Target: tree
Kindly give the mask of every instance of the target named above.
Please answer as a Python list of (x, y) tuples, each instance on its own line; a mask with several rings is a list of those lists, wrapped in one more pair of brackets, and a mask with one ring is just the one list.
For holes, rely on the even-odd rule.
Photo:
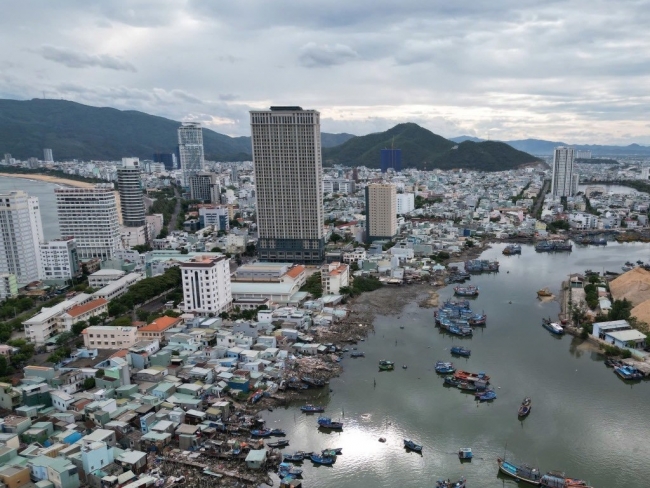
[(342, 240), (343, 238), (339, 234), (335, 233), (333, 233), (330, 238), (330, 240), (331, 242), (336, 243)]
[(77, 337), (87, 326), (88, 328), (88, 323), (85, 321), (81, 321), (72, 325), (71, 329), (73, 334)]
[(101, 318), (98, 316), (94, 316), (89, 318), (88, 323), (93, 326), (98, 325), (102, 322)]
[(89, 377), (85, 379), (83, 383), (83, 389), (85, 390), (89, 390), (95, 387), (96, 386), (96, 382), (94, 377)]
[(300, 290), (310, 293), (314, 298), (320, 298), (322, 295), (321, 272), (316, 272), (309, 277), (306, 281), (304, 286)]
[(4, 355), (0, 355), (0, 377), (2, 377), (6, 376), (9, 372), (9, 365), (5, 356)]
[(105, 375), (105, 371), (102, 369), (98, 369), (95, 374), (95, 378), (103, 378)]
[(131, 318), (127, 316), (123, 317), (120, 317), (114, 320), (112, 324), (113, 326), (120, 327), (127, 327), (131, 325), (132, 323)]
[(141, 308), (142, 309), (138, 309), (136, 313), (137, 316), (140, 321), (147, 322), (149, 315), (150, 317), (150, 312), (146, 310)]
[(66, 331), (62, 333), (57, 337), (56, 344), (60, 346), (65, 344), (75, 337), (75, 333)]

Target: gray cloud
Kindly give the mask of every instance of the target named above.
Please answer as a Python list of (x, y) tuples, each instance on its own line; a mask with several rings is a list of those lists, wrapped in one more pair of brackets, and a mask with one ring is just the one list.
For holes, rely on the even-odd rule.
[(324, 44), (319, 45), (313, 42), (310, 42), (301, 47), (299, 59), (302, 65), (309, 68), (318, 67), (325, 67), (343, 64), (358, 58), (358, 53), (348, 46), (343, 44), (336, 44), (332, 45)]
[(136, 68), (130, 63), (113, 56), (105, 54), (89, 54), (69, 49), (46, 45), (39, 50), (43, 58), (54, 62), (62, 64), (70, 68), (76, 68), (99, 67), (112, 70), (136, 72)]

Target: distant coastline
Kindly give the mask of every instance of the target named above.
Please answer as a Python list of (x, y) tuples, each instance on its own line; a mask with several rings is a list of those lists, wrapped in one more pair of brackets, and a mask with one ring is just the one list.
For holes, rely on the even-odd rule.
[(37, 174), (6, 173), (0, 173), (0, 177), (15, 178), (34, 180), (80, 188), (92, 188), (95, 184), (93, 183), (62, 178), (47, 175)]

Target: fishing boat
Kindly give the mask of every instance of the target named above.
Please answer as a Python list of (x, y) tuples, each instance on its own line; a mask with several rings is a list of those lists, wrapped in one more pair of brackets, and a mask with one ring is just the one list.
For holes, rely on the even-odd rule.
[(365, 353), (362, 351), (355, 351), (351, 352), (350, 356), (354, 358), (363, 357), (365, 357)]
[(328, 383), (325, 381), (320, 379), (316, 379), (311, 377), (305, 376), (304, 375), (301, 379), (303, 383), (307, 384), (311, 387), (322, 387), (326, 385)]
[(269, 429), (254, 429), (250, 431), (251, 436), (256, 437), (267, 437), (271, 436), (271, 430)]
[(499, 271), (499, 262), (486, 260), (474, 259), (465, 262), (465, 271), (469, 273), (497, 272)]
[(542, 476), (540, 482), (540, 486), (547, 488), (591, 488), (585, 481), (573, 478), (568, 478), (563, 472), (551, 471)]
[(392, 361), (386, 360), (380, 360), (379, 363), (379, 369), (384, 371), (393, 370), (394, 368), (394, 364)]
[(278, 472), (279, 476), (283, 478), (289, 475), (297, 477), (301, 476), (303, 470), (283, 461), (278, 467)]
[(309, 404), (307, 405), (301, 406), (300, 409), (302, 412), (309, 413), (317, 413), (324, 412), (326, 407), (314, 405)]
[(621, 360), (613, 358), (608, 358), (604, 362), (607, 367), (612, 367), (612, 368), (620, 366), (626, 364), (621, 361)]
[(289, 440), (283, 439), (276, 441), (267, 443), (268, 448), (269, 447), (276, 448), (280, 448), (285, 447), (289, 445)]
[(280, 429), (271, 429), (271, 436), (285, 436), (286, 434), (284, 430)]
[(552, 292), (547, 288), (544, 288), (537, 291), (538, 298), (539, 297), (548, 297), (552, 296)]
[(518, 416), (521, 417), (526, 417), (530, 412), (532, 408), (532, 402), (531, 398), (527, 397), (526, 396), (522, 402), (518, 410)]
[(470, 326), (485, 326), (487, 318), (486, 314), (482, 313), (483, 314), (475, 314), (467, 319)]
[(541, 478), (541, 474), (538, 469), (525, 464), (521, 465), (516, 465), (499, 458), (497, 460), (500, 472), (519, 481), (524, 481), (530, 484), (538, 486), (540, 485)]
[(483, 372), (475, 373), (459, 370), (454, 373), (454, 377), (462, 381), (474, 382), (477, 381), (482, 380), (489, 383), (490, 377)]
[(511, 245), (506, 246), (502, 252), (505, 255), (510, 255), (521, 254), (522, 249), (520, 245), (516, 244)]
[(553, 322), (549, 319), (542, 319), (542, 323), (543, 327), (553, 334), (558, 335), (562, 335), (564, 334), (564, 330), (560, 324), (556, 322)]
[(288, 462), (300, 463), (304, 460), (305, 456), (306, 455), (302, 452), (295, 452), (297, 453), (289, 454), (284, 454), (283, 457), (283, 461)]
[(327, 417), (319, 417), (317, 422), (318, 422), (319, 427), (321, 427), (326, 429), (339, 430), (343, 428), (343, 424), (342, 422), (332, 421), (331, 418)]
[(449, 479), (446, 481), (442, 479), (437, 481), (436, 484), (436, 488), (466, 488), (466, 479), (462, 476), (458, 481), (454, 482), (450, 481)]
[(455, 372), (456, 371), (451, 362), (449, 362), (437, 361), (436, 365), (435, 366), (435, 371), (440, 374), (450, 374)]
[(450, 386), (457, 387), (461, 382), (451, 376), (446, 376), (444, 379), (444, 384), (446, 384)]
[(632, 366), (623, 363), (618, 366), (614, 368), (614, 372), (623, 379), (628, 380), (640, 380), (645, 376), (638, 369)]
[(423, 448), (423, 446), (416, 443), (412, 440), (410, 439), (405, 439), (403, 440), (404, 444), (404, 447), (409, 450), (411, 450), (417, 452), (422, 452)]
[(470, 448), (460, 448), (458, 452), (458, 456), (461, 461), (467, 460), (471, 461), (473, 457), (472, 449)]
[(495, 400), (497, 397), (496, 391), (492, 390), (485, 390), (487, 391), (479, 392), (475, 393), (475, 398), (480, 401), (482, 402)]
[(456, 380), (458, 381), (457, 388), (464, 391), (472, 391), (474, 392), (478, 390), (478, 389), (474, 383), (466, 381), (462, 381)]
[(316, 464), (325, 465), (331, 465), (335, 462), (335, 458), (331, 457), (327, 457), (314, 454), (311, 454), (310, 457), (311, 461)]
[(322, 454), (326, 452), (334, 453), (331, 455), (342, 455), (342, 448), (327, 448), (322, 451)]
[(474, 285), (470, 285), (466, 286), (458, 286), (454, 287), (454, 291), (456, 295), (460, 296), (475, 297), (479, 295), (479, 288)]
[(451, 354), (454, 355), (466, 357), (470, 357), (471, 353), (471, 350), (465, 348), (460, 346), (453, 346), (451, 349)]

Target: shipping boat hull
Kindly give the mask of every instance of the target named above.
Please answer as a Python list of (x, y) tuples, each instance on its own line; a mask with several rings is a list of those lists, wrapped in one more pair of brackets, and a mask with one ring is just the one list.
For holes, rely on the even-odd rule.
[(513, 478), (518, 481), (523, 481), (535, 486), (539, 486), (541, 481), (541, 474), (537, 468), (533, 468), (527, 465), (522, 465), (518, 466), (508, 462), (498, 457), (497, 462), (499, 467), (499, 471), (505, 475)]

